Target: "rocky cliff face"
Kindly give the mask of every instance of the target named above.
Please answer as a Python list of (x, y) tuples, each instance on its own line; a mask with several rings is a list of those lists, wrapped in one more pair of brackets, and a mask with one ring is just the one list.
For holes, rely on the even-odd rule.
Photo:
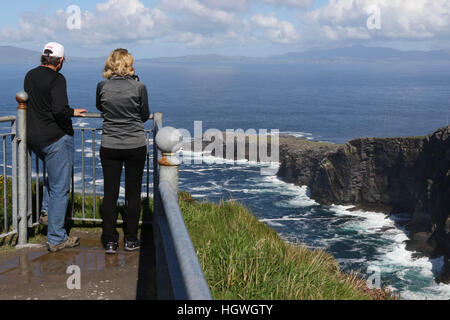
[(445, 255), (447, 259), (447, 266), (439, 279), (449, 283), (450, 255), (450, 125), (437, 131), (429, 136), (421, 137), (391, 138), (362, 138), (353, 140), (343, 145), (313, 143), (297, 139), (281, 139), (280, 158), (281, 165), (278, 175), (287, 182), (309, 186), (312, 198), (323, 205), (335, 204), (354, 205), (362, 208), (387, 212), (412, 213), (411, 221), (408, 227), (411, 237), (407, 248), (431, 256)]

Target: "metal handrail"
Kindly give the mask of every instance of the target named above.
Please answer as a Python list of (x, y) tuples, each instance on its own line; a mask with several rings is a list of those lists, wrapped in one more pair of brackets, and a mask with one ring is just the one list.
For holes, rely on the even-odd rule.
[[(162, 124), (162, 114), (156, 113), (154, 121), (154, 169), (154, 224), (154, 235), (156, 251), (157, 286), (157, 295), (159, 299), (194, 300), (213, 300), (201, 266), (184, 221), (178, 202), (178, 175), (180, 162), (176, 156), (175, 141), (171, 141), (172, 136), (170, 129), (165, 133)], [(160, 142), (169, 148), (165, 150), (161, 148)]]
[[(162, 132), (167, 128), (163, 128), (162, 113), (155, 113), (150, 116), (154, 123), (154, 141), (153, 146), (154, 170), (153, 174), (154, 210), (153, 224), (157, 277), (157, 299), (212, 300), (211, 294), (186, 226), (178, 202), (178, 175), (180, 163), (177, 159), (173, 150), (159, 150), (161, 146), (157, 146), (158, 137), (163, 136)], [(16, 99), (19, 103), (17, 117), (0, 117), (0, 122), (14, 121), (12, 132), (18, 148), (12, 153), (17, 155), (17, 159), (12, 162), (16, 163), (17, 175), (17, 186), (12, 188), (18, 190), (17, 195), (13, 197), (18, 201), (16, 211), (13, 215), (19, 236), (18, 247), (27, 245), (27, 234), (28, 228), (33, 226), (29, 210), (31, 210), (31, 169), (32, 161), (26, 143), (26, 117), (28, 96), (25, 92), (17, 93)], [(83, 118), (102, 118), (101, 113), (87, 113)], [(36, 159), (36, 181), (39, 182), (39, 161)], [(95, 138), (93, 138), (93, 167), (95, 171)], [(36, 183), (36, 193), (39, 189), (39, 183)], [(94, 178), (94, 198), (95, 202), (95, 175)], [(17, 121), (17, 135), (15, 134)], [(75, 188), (72, 184), (72, 193)]]
[[(87, 112), (89, 113), (84, 113), (84, 115), (82, 116), (75, 116), (75, 118), (103, 118), (103, 115), (101, 113), (93, 112)], [(150, 114), (149, 119), (152, 120), (154, 119), (154, 114)], [(1, 116), (0, 118), (1, 120)]]
[[(4, 116), (0, 118), (0, 123), (10, 123), (9, 132), (5, 134), (0, 134), (0, 139), (2, 142), (2, 172), (3, 179), (2, 183), (3, 189), (3, 212), (0, 214), (3, 215), (3, 232), (0, 232), (0, 239), (2, 239), (14, 235), (18, 233), (18, 207), (17, 201), (18, 197), (17, 182), (17, 148), (16, 125), (16, 116)], [(8, 180), (11, 179), (11, 221), (8, 220)], [(11, 158), (11, 175), (8, 177), (8, 159), (9, 155), (7, 147), (7, 138), (11, 137), (11, 150), (10, 154)]]
[(193, 245), (185, 224), (181, 211), (178, 204), (178, 196), (176, 190), (174, 190), (168, 181), (161, 181), (159, 185), (160, 192), (165, 215), (163, 220), (159, 220), (159, 225), (167, 255), (175, 255), (177, 264), (173, 263), (169, 265), (169, 272), (171, 273), (173, 290), (175, 299), (180, 300), (212, 300), (211, 294)]
[(9, 122), (10, 122), (16, 121), (16, 116), (2, 116), (4, 117), (0, 117), (0, 123)]

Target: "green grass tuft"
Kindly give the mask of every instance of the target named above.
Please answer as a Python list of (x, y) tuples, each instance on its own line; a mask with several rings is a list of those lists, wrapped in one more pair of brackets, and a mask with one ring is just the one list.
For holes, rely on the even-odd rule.
[(197, 203), (184, 194), (180, 204), (186, 223), (212, 293), (215, 299), (226, 300), (232, 299), (253, 300), (351, 300), (390, 299), (390, 294), (379, 294), (367, 289), (365, 282), (356, 276), (342, 273), (336, 260), (329, 254), (321, 250), (311, 250), (303, 246), (288, 244), (279, 237), (277, 233), (259, 221), (241, 204), (234, 202), (223, 202), (219, 204), (205, 203)]

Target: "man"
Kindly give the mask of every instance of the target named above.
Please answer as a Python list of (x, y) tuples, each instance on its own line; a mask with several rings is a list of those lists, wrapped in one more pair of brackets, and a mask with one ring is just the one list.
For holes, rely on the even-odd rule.
[(74, 247), (79, 245), (79, 238), (68, 236), (64, 226), (70, 191), (71, 177), (74, 158), (74, 134), (71, 117), (82, 116), (88, 111), (84, 109), (71, 109), (68, 104), (66, 78), (59, 72), (62, 68), (65, 58), (64, 48), (60, 43), (52, 42), (45, 46), (41, 58), (41, 66), (29, 71), (25, 78), (24, 87), (29, 96), (27, 118), (27, 136), (29, 148), (46, 164), (47, 176), (45, 187), (47, 188), (43, 205), (48, 211), (48, 223), (47, 244), (49, 252), (56, 252), (66, 248)]

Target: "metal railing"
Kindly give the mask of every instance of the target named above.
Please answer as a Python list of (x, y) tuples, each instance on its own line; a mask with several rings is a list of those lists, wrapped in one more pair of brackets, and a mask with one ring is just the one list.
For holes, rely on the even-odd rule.
[(169, 127), (163, 128), (162, 121), (162, 114), (155, 112), (154, 119), (154, 221), (153, 227), (156, 251), (157, 293), (159, 299), (193, 300), (212, 300), (211, 294), (205, 278), (178, 204), (178, 177), (180, 162), (175, 154), (181, 148), (182, 136), (176, 129)]
[[(6, 117), (0, 117), (0, 123), (4, 124), (7, 123), (11, 125), (6, 128), (9, 132), (0, 134), (2, 141), (2, 182), (3, 191), (2, 193), (3, 199), (2, 203), (3, 209), (1, 213), (3, 220), (0, 226), (0, 239), (17, 234), (18, 230), (18, 222), (17, 217), (18, 217), (17, 194), (18, 193), (17, 186), (17, 150), (16, 127), (16, 116), (8, 116)], [(11, 150), (9, 150), (7, 140), (9, 137), (11, 141)], [(8, 164), (10, 162), (11, 172), (8, 172)], [(10, 215), (8, 208), (11, 204), (11, 210)], [(11, 155), (10, 161), (8, 161), (9, 155)], [(9, 192), (9, 188), (11, 188), (11, 192)], [(10, 201), (7, 200), (11, 197)]]
[[(178, 202), (178, 177), (180, 162), (175, 154), (181, 146), (182, 137), (176, 129), (169, 127), (163, 128), (162, 113), (155, 113), (150, 116), (153, 121), (153, 194), (154, 202), (153, 229), (156, 260), (157, 288), (157, 299), (198, 300), (208, 300), (212, 299), (207, 283), (184, 221)], [(17, 117), (8, 117), (0, 118), (0, 122), (11, 122), (11, 131), (3, 136), (3, 186), (6, 191), (7, 171), (6, 157), (7, 157), (6, 139), (11, 136), (12, 144), (12, 172), (11, 176), (12, 186), (12, 231), (4, 234), (0, 234), (0, 238), (12, 234), (18, 233), (18, 247), (26, 246), (28, 228), (38, 224), (40, 209), (40, 180), (45, 178), (45, 164), (42, 164), (42, 174), (40, 174), (40, 161), (36, 156), (34, 173), (35, 179), (35, 199), (36, 220), (32, 215), (32, 171), (32, 156), (28, 150), (26, 143), (26, 113), (28, 96), (25, 92), (17, 93), (16, 99), (19, 103)], [(74, 201), (72, 201), (72, 219), (84, 221), (102, 221), (96, 217), (96, 133), (100, 129), (92, 128), (76, 128), (81, 134), (81, 176), (82, 218), (74, 217)], [(87, 131), (91, 132), (92, 170), (92, 176), (93, 218), (86, 218), (84, 204), (86, 196), (85, 179), (85, 136)], [(147, 161), (146, 196), (150, 197), (150, 147), (148, 144)], [(101, 114), (95, 113), (88, 113), (85, 118), (101, 118)], [(73, 174), (72, 183), (72, 200), (74, 200), (75, 188)], [(150, 141), (150, 131), (146, 131), (147, 141)], [(7, 216), (6, 208), (3, 215)]]

